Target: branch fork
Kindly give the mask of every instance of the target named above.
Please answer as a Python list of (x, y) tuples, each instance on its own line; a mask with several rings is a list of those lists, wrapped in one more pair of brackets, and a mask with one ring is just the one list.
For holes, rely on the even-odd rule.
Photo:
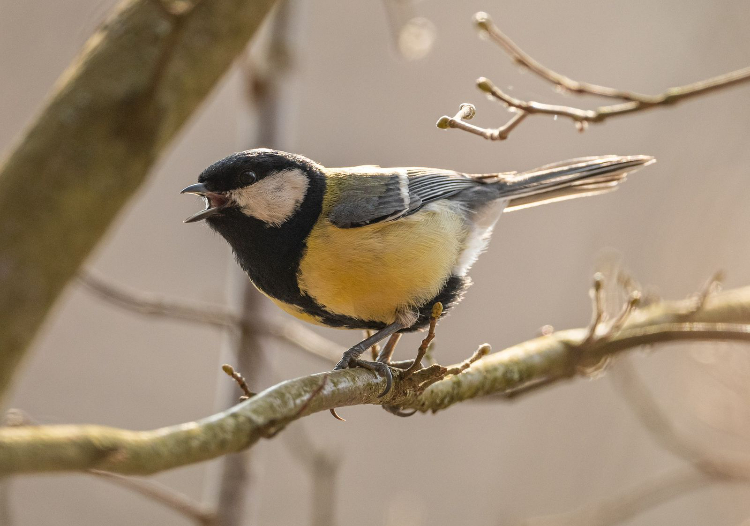
[(750, 67), (687, 85), (670, 88), (658, 95), (650, 95), (574, 80), (543, 65), (525, 52), (497, 27), (486, 12), (475, 13), (474, 20), (477, 29), (505, 51), (515, 64), (532, 72), (542, 79), (554, 85), (556, 91), (578, 95), (588, 95), (612, 99), (619, 102), (589, 110), (570, 106), (549, 104), (516, 98), (503, 91), (487, 78), (481, 77), (476, 81), (477, 87), (489, 97), (502, 103), (514, 114), (506, 124), (498, 128), (483, 128), (465, 122), (475, 116), (476, 111), (471, 104), (464, 103), (455, 117), (443, 116), (438, 120), (437, 127), (442, 129), (457, 128), (492, 141), (504, 140), (528, 115), (539, 114), (565, 118), (573, 121), (579, 133), (585, 131), (589, 124), (603, 122), (609, 118), (642, 111), (662, 106), (670, 106), (680, 101), (750, 81)]

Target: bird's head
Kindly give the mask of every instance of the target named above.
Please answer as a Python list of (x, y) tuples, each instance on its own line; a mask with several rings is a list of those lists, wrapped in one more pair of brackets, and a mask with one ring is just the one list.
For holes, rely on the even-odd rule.
[(204, 198), (206, 205), (205, 209), (187, 218), (186, 223), (207, 219), (209, 223), (219, 222), (223, 219), (230, 219), (239, 214), (249, 217), (253, 217), (271, 226), (279, 227), (292, 217), (305, 199), (314, 177), (320, 173), (323, 168), (310, 160), (301, 156), (270, 149), (254, 149), (233, 154), (211, 165), (200, 174), (197, 183), (183, 189), (181, 193), (195, 194)]

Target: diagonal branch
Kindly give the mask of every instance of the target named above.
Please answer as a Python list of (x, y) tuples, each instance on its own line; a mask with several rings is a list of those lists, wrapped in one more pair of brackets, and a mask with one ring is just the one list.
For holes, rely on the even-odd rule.
[(149, 480), (139, 479), (99, 470), (89, 470), (88, 473), (130, 490), (159, 503), (171, 509), (202, 526), (214, 526), (216, 513), (192, 501), (189, 497), (156, 482)]
[(460, 112), (452, 118), (445, 116), (438, 120), (437, 126), (442, 129), (457, 128), (490, 140), (505, 140), (513, 129), (528, 115), (538, 114), (564, 117), (573, 120), (580, 132), (589, 124), (602, 122), (609, 118), (669, 105), (695, 97), (750, 81), (750, 67), (745, 68), (683, 86), (670, 88), (657, 95), (643, 94), (574, 80), (543, 65), (525, 52), (496, 26), (487, 13), (478, 12), (473, 19), (479, 30), (502, 48), (516, 64), (531, 71), (541, 78), (555, 85), (557, 90), (578, 95), (591, 95), (615, 99), (623, 102), (587, 110), (571, 106), (549, 104), (516, 98), (503, 91), (484, 76), (477, 79), (477, 87), (487, 95), (501, 102), (516, 114), (507, 123), (499, 128), (482, 128), (465, 122), (473, 117), (475, 112)]
[(640, 377), (630, 362), (622, 359), (611, 378), (620, 393), (655, 440), (665, 449), (691, 463), (697, 470), (714, 479), (750, 482), (750, 456), (737, 453), (724, 452), (716, 448), (705, 447), (690, 438), (679, 433), (670, 419), (661, 408), (648, 387)]
[(165, 148), (239, 54), (273, 5), (275, 0), (219, 0), (186, 2), (173, 0), (122, 0), (111, 16), (86, 43), (80, 55), (61, 76), (44, 109), (0, 163), (0, 371), (0, 398), (5, 394), (15, 370), (50, 308), (129, 198), (133, 195)]
[(81, 272), (78, 277), (79, 282), (98, 297), (112, 304), (135, 313), (146, 316), (161, 317), (224, 329), (240, 330), (244, 328), (252, 332), (282, 340), (329, 362), (337, 362), (345, 349), (295, 321), (270, 318), (261, 319), (244, 317), (223, 306), (193, 303), (184, 300), (170, 299), (147, 293), (130, 290), (88, 272)]
[(461, 401), (492, 394), (511, 396), (518, 390), (573, 378), (580, 360), (594, 360), (640, 346), (669, 341), (724, 340), (750, 341), (750, 287), (707, 296), (702, 308), (696, 311), (694, 299), (658, 303), (632, 313), (619, 333), (595, 340), (582, 348), (580, 344), (588, 334), (587, 328), (560, 331), (525, 342), (480, 359), (460, 374), (448, 376), (431, 384), (436, 374), (444, 376), (446, 369), (436, 365), (418, 371), (408, 379), (403, 379), (403, 373), (395, 370), (393, 391), (379, 399), (385, 380), (366, 370), (358, 369), (311, 375), (283, 382), (224, 412), (196, 421), (149, 431), (132, 431), (92, 425), (71, 425), (0, 429), (0, 474), (91, 469), (133, 474), (147, 474), (214, 458), (252, 446), (261, 439), (274, 436), (292, 421), (314, 413), (348, 405), (379, 404), (416, 409), (423, 412), (441, 410)]
[(588, 506), (562, 513), (528, 518), (521, 523), (524, 526), (609, 526), (623, 522), (647, 510), (690, 492), (705, 488), (713, 483), (714, 479), (691, 467), (686, 466), (651, 477), (610, 497)]

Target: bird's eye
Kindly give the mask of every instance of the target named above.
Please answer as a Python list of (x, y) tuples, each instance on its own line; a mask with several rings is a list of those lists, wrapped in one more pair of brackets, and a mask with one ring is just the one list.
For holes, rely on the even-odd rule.
[(257, 181), (257, 177), (255, 173), (251, 171), (245, 171), (240, 174), (240, 182), (242, 186), (247, 186), (252, 184)]

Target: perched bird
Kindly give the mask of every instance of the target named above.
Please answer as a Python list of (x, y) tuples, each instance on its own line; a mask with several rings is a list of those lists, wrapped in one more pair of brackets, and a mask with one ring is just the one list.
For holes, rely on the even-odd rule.
[[(233, 154), (204, 169), (195, 183), (181, 192), (203, 196), (207, 207), (184, 222), (205, 221), (229, 242), (239, 263), (255, 286), (286, 312), (305, 321), (336, 328), (374, 330), (374, 334), (347, 350), (335, 369), (360, 366), (380, 372), (388, 379), (382, 397), (391, 388), (392, 374), (388, 363), (400, 334), (428, 326), (433, 305), (442, 302), (445, 312), (459, 302), (470, 282), (467, 273), (488, 242), (494, 226), (502, 212), (611, 191), (631, 172), (654, 161), (651, 156), (603, 156), (574, 159), (529, 171), (471, 175), (443, 169), (366, 166), (330, 169), (302, 156), (269, 149), (254, 149)], [(359, 359), (365, 350), (390, 336), (387, 346), (374, 363)]]

